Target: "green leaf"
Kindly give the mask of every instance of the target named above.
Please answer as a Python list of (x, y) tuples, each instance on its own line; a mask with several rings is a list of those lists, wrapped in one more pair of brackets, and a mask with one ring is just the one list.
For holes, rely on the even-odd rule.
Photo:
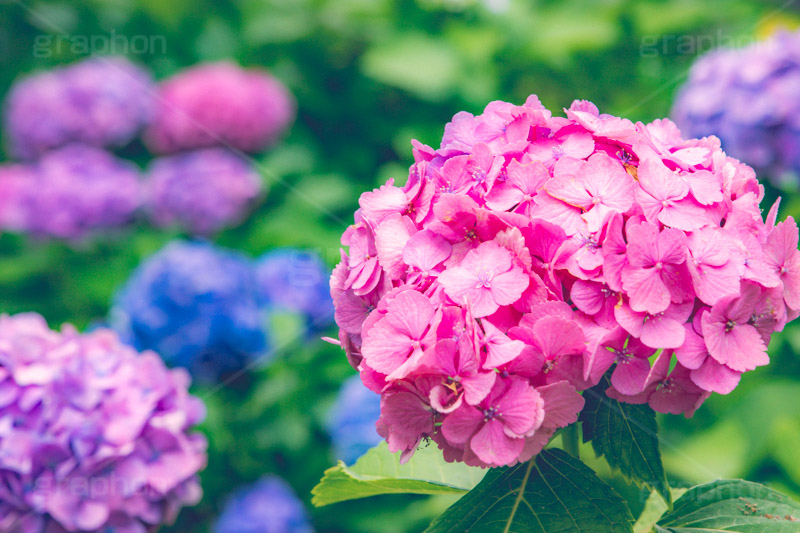
[(797, 533), (800, 529), (800, 504), (769, 488), (759, 484), (741, 480), (721, 480), (694, 487), (676, 501), (674, 509), (659, 520), (656, 526), (657, 533), (703, 533), (729, 531), (740, 533)]
[[(666, 504), (658, 492), (653, 491), (649, 496), (641, 513), (634, 526), (634, 533), (651, 533), (654, 529), (656, 523), (666, 511), (668, 511)], [(679, 497), (686, 493), (688, 489), (682, 488), (671, 488), (671, 494), (673, 498)]]
[(341, 460), (338, 465), (326, 470), (321, 481), (312, 491), (312, 503), (316, 506), (324, 506), (342, 501), (367, 497), (381, 494), (402, 493), (427, 494), (462, 494), (467, 492), (477, 484), (485, 473), (482, 469), (467, 466), (462, 463), (445, 463), (440, 452), (435, 446), (420, 448), (406, 464), (399, 464), (400, 454), (391, 454), (384, 442), (370, 450), (353, 465), (348, 467)]
[(378, 81), (410, 92), (421, 98), (432, 100), (440, 100), (450, 96), (457, 86), (459, 78), (460, 61), (456, 52), (446, 43), (422, 34), (413, 33), (401, 36), (384, 43), (377, 44), (367, 50), (362, 59), (362, 66), (364, 74)]
[(626, 479), (655, 490), (663, 497), (669, 508), (672, 504), (669, 488), (659, 449), (655, 413), (647, 404), (639, 405), (623, 403), (608, 397), (604, 391), (611, 385), (607, 374), (601, 379), (600, 384), (584, 392), (585, 406), (578, 419), (582, 422), (583, 438), (584, 442), (591, 442), (597, 456), (604, 456), (612, 469), (618, 469)]
[(612, 488), (599, 479), (592, 470), (578, 460), (557, 449), (549, 449), (541, 452), (534, 460), (513, 467), (490, 470), (478, 486), (464, 496), (431, 524), (425, 533), (442, 533), (455, 531), (488, 533), (495, 532), (566, 533), (632, 533), (633, 518), (627, 506)]

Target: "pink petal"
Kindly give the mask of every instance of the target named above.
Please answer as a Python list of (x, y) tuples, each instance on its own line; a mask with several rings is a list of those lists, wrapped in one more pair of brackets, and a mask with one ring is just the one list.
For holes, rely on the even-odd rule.
[[(530, 280), (520, 267), (514, 266), (510, 271), (496, 275), (491, 280), (491, 286), (490, 288), (493, 299), (500, 305), (509, 305), (518, 300), (529, 284)], [(479, 315), (475, 314), (476, 318), (488, 315)]]
[(428, 230), (422, 230), (411, 237), (408, 241), (403, 250), (402, 255), (403, 261), (410, 266), (415, 267), (424, 272), (431, 271), (450, 256), (452, 249), (452, 245), (444, 238)]
[(682, 345), (685, 339), (685, 330), (682, 323), (663, 315), (655, 315), (650, 317), (644, 322), (640, 339), (643, 344), (652, 348), (676, 348)]
[(626, 357), (620, 359), (611, 377), (611, 384), (621, 393), (625, 395), (634, 395), (642, 392), (645, 388), (645, 383), (650, 371), (650, 365), (647, 360), (634, 357)]
[(468, 442), (477, 429), (483, 424), (484, 420), (483, 414), (477, 408), (467, 405), (462, 405), (460, 408), (446, 416), (442, 423), (441, 430), (446, 439), (451, 443), (457, 445), (462, 445)]
[(691, 380), (699, 387), (704, 390), (721, 394), (728, 394), (736, 388), (740, 380), (741, 374), (732, 370), (726, 366), (709, 357), (700, 368), (692, 370), (690, 374)]
[(494, 385), (496, 380), (497, 373), (492, 371), (490, 372), (477, 373), (461, 379), (461, 383), (464, 389), (464, 397), (468, 404), (472, 405), (476, 405), (486, 398)]
[(707, 206), (717, 202), (721, 202), (723, 198), (721, 183), (719, 176), (707, 170), (699, 170), (694, 172), (681, 173), (681, 176), (689, 185), (692, 195), (700, 204)]
[(624, 268), (622, 275), (623, 287), (630, 299), (630, 305), (633, 310), (639, 312), (645, 312), (653, 314), (662, 312), (669, 306), (671, 299), (669, 291), (662, 280), (660, 271), (654, 268), (645, 269), (629, 267)]
[(577, 393), (574, 387), (566, 381), (562, 381), (539, 387), (536, 389), (539, 393), (544, 401), (544, 419), (542, 423), (542, 427), (547, 428), (561, 428), (577, 421), (578, 415), (585, 403), (584, 399), (581, 395)]
[(683, 344), (679, 347), (675, 349), (675, 354), (678, 361), (685, 367), (691, 370), (699, 368), (705, 361), (708, 357), (708, 351), (704, 339), (695, 332), (691, 324), (685, 324), (685, 339)]
[(533, 330), (538, 346), (548, 359), (560, 356), (581, 354), (585, 347), (585, 339), (582, 331), (578, 325), (573, 321), (554, 316), (542, 318), (535, 323)]
[(403, 251), (412, 234), (414, 226), (413, 222), (406, 217), (395, 215), (385, 219), (383, 223), (375, 230), (376, 247), (378, 255), (378, 261), (391, 279), (399, 279), (405, 272), (406, 266), (403, 262)]
[(470, 441), (470, 447), (479, 459), (488, 465), (493, 466), (502, 466), (511, 464), (516, 461), (524, 446), (524, 438), (510, 438), (503, 430), (503, 424), (499, 420), (495, 419), (488, 422), (474, 435)]

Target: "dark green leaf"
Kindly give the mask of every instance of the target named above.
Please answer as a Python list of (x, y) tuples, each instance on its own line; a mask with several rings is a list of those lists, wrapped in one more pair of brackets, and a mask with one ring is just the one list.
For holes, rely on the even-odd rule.
[(513, 467), (490, 470), (478, 486), (463, 497), (432, 523), (425, 533), (463, 532), (583, 533), (632, 533), (633, 517), (623, 500), (589, 468), (580, 461), (557, 449), (542, 451), (534, 460)]
[(608, 376), (604, 376), (598, 385), (586, 391), (584, 395), (586, 403), (579, 419), (582, 423), (583, 437), (584, 442), (591, 442), (597, 456), (604, 456), (612, 469), (618, 469), (627, 479), (655, 490), (662, 496), (670, 508), (672, 504), (670, 493), (659, 449), (655, 412), (647, 404), (639, 405), (623, 403), (608, 397), (604, 391), (611, 385)]
[(434, 446), (419, 449), (406, 464), (399, 464), (400, 454), (389, 453), (386, 443), (381, 443), (369, 451), (352, 466), (348, 467), (341, 460), (338, 465), (327, 470), (319, 484), (312, 491), (312, 503), (316, 506), (323, 506), (342, 501), (367, 497), (380, 494), (401, 493), (430, 494), (462, 494), (467, 492), (477, 484), (485, 473), (482, 469), (467, 466), (462, 463), (445, 463), (440, 451)]
[(702, 533), (727, 531), (741, 533), (797, 533), (800, 529), (800, 504), (781, 494), (760, 484), (739, 480), (722, 480), (694, 487), (676, 501), (674, 509), (659, 520), (655, 530), (660, 533)]

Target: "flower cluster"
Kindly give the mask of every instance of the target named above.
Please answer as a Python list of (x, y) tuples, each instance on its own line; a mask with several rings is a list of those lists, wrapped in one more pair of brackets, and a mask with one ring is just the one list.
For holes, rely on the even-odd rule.
[(792, 218), (776, 225), (777, 203), (763, 221), (759, 204), (764, 192), (751, 169), (722, 153), (717, 139), (685, 140), (672, 122), (659, 119), (647, 125), (604, 114), (588, 101), (575, 101), (563, 117), (555, 117), (532, 95), (523, 106), (493, 101), (479, 117), (462, 111), (447, 125), (439, 150), (416, 143), (407, 184), (400, 188), (392, 182), (361, 196), (354, 224), (344, 232), (342, 259), (330, 279), (341, 343), (365, 384), (382, 397), (378, 430), (392, 449), (410, 457), (422, 439), (433, 439), (447, 458), (481, 466), (509, 465), (529, 459), (545, 445), (557, 429), (575, 421), (584, 403), (579, 391), (595, 385), (611, 370), (609, 395), (624, 401), (650, 404), (656, 411), (691, 415), (711, 392), (727, 393), (737, 386), (741, 374), (768, 362), (766, 347), (771, 334), (797, 315), (800, 308), (800, 257), (797, 226)]
[(6, 103), (5, 125), (12, 154), (23, 159), (34, 159), (50, 149), (72, 142), (81, 142), (96, 146), (121, 146), (131, 141), (150, 118), (154, 89), (149, 73), (121, 57), (93, 58), (71, 65), (25, 78), (14, 85)]
[(672, 112), (674, 119), (685, 134), (692, 136), (717, 135), (726, 151), (776, 182), (800, 179), (800, 121), (797, 117), (800, 112), (800, 32), (790, 33), (781, 32), (768, 40), (742, 49), (719, 50), (705, 55), (693, 65), (687, 82), (680, 91)]
[(120, 226), (130, 221), (141, 202), (141, 190), (138, 171), (133, 164), (118, 159), (102, 149), (80, 144), (72, 144), (48, 152), (35, 163), (7, 167), (0, 171), (0, 189), (7, 194), (0, 203), (0, 228), (65, 239), (78, 239), (96, 230)]
[(208, 235), (242, 219), (262, 191), (262, 184), (259, 174), (245, 161), (235, 154), (221, 148), (210, 148), (159, 158), (153, 162), (148, 173), (147, 188), (148, 209), (152, 219), (157, 225), (164, 226), (178, 224), (196, 235)]
[(290, 93), (279, 81), (265, 71), (243, 69), (235, 64), (223, 62), (198, 66), (179, 73), (161, 85), (154, 118), (145, 135), (146, 142), (153, 151), (163, 153), (221, 145), (247, 152), (258, 152), (275, 142), (294, 120), (295, 104)]
[(0, 530), (36, 533), (76, 531), (96, 532), (109, 531), (143, 532), (152, 531), (173, 520), (183, 505), (194, 505), (202, 494), (195, 474), (206, 465), (204, 436), (189, 431), (204, 418), (204, 404), (187, 393), (189, 377), (183, 370), (167, 370), (156, 354), (149, 352), (139, 354), (122, 344), (110, 330), (100, 330), (82, 335), (68, 325), (60, 332), (52, 331), (38, 314), (0, 316), (0, 509)]
[(352, 464), (362, 455), (381, 441), (380, 437), (376, 431), (376, 423), (380, 415), (380, 398), (362, 384), (359, 376), (353, 376), (343, 383), (335, 403), (330, 412), (327, 426), (331, 439), (336, 459), (342, 460), (347, 464)]
[(268, 352), (269, 344), (265, 329), (265, 310), (258, 293), (254, 269), (246, 257), (205, 243), (176, 241), (171, 243), (140, 265), (116, 296), (110, 315), (110, 323), (123, 339), (140, 350), (149, 349), (159, 353), (170, 366), (186, 367), (197, 381), (208, 383), (216, 382), (241, 370), (257, 358)]
[(314, 533), (306, 511), (301, 502), (287, 484), (277, 476), (269, 475), (262, 478), (252, 486), (241, 489), (233, 494), (214, 527), (212, 533)]
[(301, 314), (310, 331), (319, 331), (328, 327), (333, 323), (333, 307), (328, 284), (329, 270), (318, 255), (312, 252), (290, 248), (284, 248), (268, 252), (258, 259), (256, 266), (256, 274), (259, 286), (265, 298), (274, 309)]

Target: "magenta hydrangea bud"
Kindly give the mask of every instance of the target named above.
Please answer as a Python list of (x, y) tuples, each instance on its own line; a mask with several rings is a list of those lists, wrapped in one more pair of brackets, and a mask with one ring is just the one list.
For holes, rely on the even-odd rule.
[(221, 62), (203, 65), (184, 70), (162, 83), (153, 121), (146, 133), (145, 140), (152, 150), (159, 153), (170, 153), (182, 150), (222, 145), (246, 152), (258, 152), (274, 143), (293, 122), (295, 114), (295, 101), (284, 85), (265, 70), (244, 69), (233, 63)]
[(40, 236), (68, 239), (80, 239), (94, 232), (118, 227), (130, 222), (141, 203), (141, 187), (138, 169), (131, 163), (116, 158), (104, 150), (86, 145), (73, 144), (48, 152), (38, 161), (28, 168), (29, 179), (25, 181), (16, 180), (18, 190), (14, 200), (14, 216), (17, 223), (14, 229)]
[(220, 148), (209, 148), (160, 158), (153, 162), (148, 173), (147, 192), (148, 209), (153, 221), (160, 226), (179, 225), (195, 235), (206, 235), (242, 221), (262, 192), (262, 181), (259, 174), (249, 163), (230, 151)]
[(736, 387), (742, 373), (768, 363), (766, 348), (771, 335), (800, 313), (800, 257), (797, 226), (792, 218), (776, 225), (777, 203), (763, 221), (759, 205), (764, 193), (751, 168), (724, 154), (716, 138), (685, 140), (669, 119), (643, 124), (601, 113), (589, 101), (575, 101), (563, 117), (555, 117), (532, 95), (523, 106), (493, 101), (480, 116), (459, 112), (446, 127), (439, 150), (414, 142), (415, 162), (403, 187), (390, 182), (361, 196), (354, 224), (345, 231), (341, 243), (348, 247), (330, 279), (340, 342), (367, 387), (382, 396), (378, 432), (407, 460), (424, 438), (437, 442), (447, 460), (492, 467), (524, 462), (540, 451), (558, 429), (576, 421), (584, 402), (580, 392), (597, 384), (610, 371), (609, 396), (631, 403), (647, 403), (658, 412), (691, 414), (713, 392), (727, 394)]
[(120, 57), (97, 57), (61, 68), (33, 75), (19, 81), (12, 88), (6, 103), (5, 124), (10, 151), (15, 156), (26, 159), (36, 158), (50, 149), (74, 142), (79, 142), (96, 146), (122, 146), (132, 140), (149, 119), (152, 109), (152, 99), (155, 91), (150, 75), (141, 68)]
[(189, 378), (185, 370), (168, 370), (155, 352), (138, 352), (122, 344), (110, 329), (81, 334), (67, 324), (60, 332), (50, 330), (42, 317), (36, 314), (0, 315), (0, 491), (0, 530), (29, 533), (114, 531), (136, 533), (154, 532), (160, 525), (172, 522), (182, 506), (196, 504), (202, 494), (196, 474), (206, 465), (206, 440), (201, 434), (190, 432), (206, 415), (202, 401), (188, 394)]

